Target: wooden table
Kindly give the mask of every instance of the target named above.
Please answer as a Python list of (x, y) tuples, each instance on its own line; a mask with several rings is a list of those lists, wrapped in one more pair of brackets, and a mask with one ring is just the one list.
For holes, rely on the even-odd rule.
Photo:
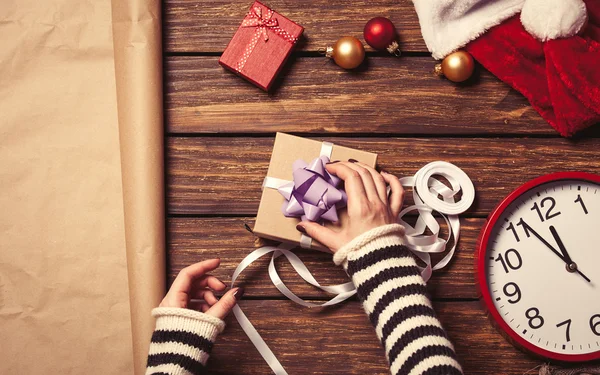
[[(223, 265), (214, 273), (227, 283), (240, 260), (254, 248), (256, 238), (243, 227), (252, 224), (259, 204), (261, 182), (266, 173), (275, 131), (282, 131), (378, 153), (381, 168), (401, 176), (411, 175), (428, 161), (447, 160), (463, 168), (473, 180), (477, 190), (477, 201), (462, 219), (462, 234), (457, 255), (448, 269), (437, 273), (428, 284), (435, 307), (453, 342), (467, 374), (522, 374), (542, 363), (515, 349), (492, 327), (482, 309), (474, 281), (474, 255), (476, 239), (488, 213), (505, 195), (527, 180), (549, 172), (569, 170), (600, 172), (598, 129), (593, 129), (576, 141), (563, 139), (531, 108), (526, 99), (480, 67), (470, 83), (458, 85), (432, 75), (434, 63), (421, 37), (417, 16), (409, 0), (383, 0), (363, 1), (327, 0), (298, 1), (270, 0), (267, 4), (305, 27), (304, 39), (284, 69), (270, 95), (219, 67), (217, 60), (248, 10), (251, 0), (166, 0), (164, 6), (164, 46), (168, 229), (168, 271), (170, 281), (186, 264), (219, 256)], [(357, 299), (332, 308), (312, 310), (300, 307), (281, 296), (267, 278), (267, 259), (262, 259), (241, 276), (247, 291), (241, 306), (290, 374), (387, 374), (385, 356)], [(345, 71), (320, 56), (316, 49), (332, 44), (339, 36), (350, 35), (362, 38), (363, 25), (374, 16), (389, 16), (400, 32), (403, 55), (400, 59), (367, 48), (367, 64), (354, 72)], [(270, 370), (232, 317), (214, 350), (209, 367), (215, 374), (270, 374)], [(343, 271), (332, 264), (330, 255), (301, 250), (297, 252), (322, 283), (337, 283), (347, 280)], [(277, 267), (290, 288), (306, 299), (324, 300), (329, 297), (298, 281), (290, 266), (281, 261)]]

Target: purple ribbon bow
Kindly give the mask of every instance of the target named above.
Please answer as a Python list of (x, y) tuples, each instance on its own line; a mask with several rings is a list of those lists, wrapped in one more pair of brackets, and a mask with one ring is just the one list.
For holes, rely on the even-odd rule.
[(338, 219), (337, 210), (346, 206), (347, 198), (345, 191), (337, 188), (341, 180), (327, 172), (325, 166), (329, 161), (328, 156), (321, 156), (312, 161), (310, 165), (302, 160), (296, 160), (293, 164), (293, 181), (286, 183), (277, 189), (284, 196), (287, 201), (282, 208), (284, 215), (288, 217), (300, 217), (304, 221), (321, 221), (325, 220), (337, 223)]

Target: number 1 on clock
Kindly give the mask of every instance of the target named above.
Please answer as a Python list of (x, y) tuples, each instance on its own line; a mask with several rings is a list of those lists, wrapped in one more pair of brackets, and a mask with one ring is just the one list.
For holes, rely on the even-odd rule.
[(588, 214), (588, 211), (580, 195), (578, 193), (577, 198), (574, 202), (575, 203), (579, 202), (580, 203), (583, 210), (586, 215)]

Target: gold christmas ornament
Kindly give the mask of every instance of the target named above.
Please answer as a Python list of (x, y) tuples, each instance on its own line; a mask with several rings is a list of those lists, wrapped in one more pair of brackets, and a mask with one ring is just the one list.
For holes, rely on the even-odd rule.
[(345, 69), (353, 69), (359, 66), (363, 61), (365, 57), (365, 52), (364, 47), (358, 39), (350, 36), (340, 38), (333, 46), (326, 47), (326, 57), (333, 58), (336, 64)]
[(454, 82), (462, 82), (470, 78), (473, 73), (475, 64), (472, 56), (467, 51), (457, 51), (446, 56), (443, 60), (441, 64), (437, 64), (434, 69), (434, 73), (439, 76), (444, 76), (448, 79)]

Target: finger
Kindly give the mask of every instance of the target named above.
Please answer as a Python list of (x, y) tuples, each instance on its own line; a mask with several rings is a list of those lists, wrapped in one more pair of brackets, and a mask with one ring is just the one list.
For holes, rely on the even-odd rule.
[(339, 241), (338, 236), (335, 232), (330, 229), (323, 226), (315, 222), (305, 222), (303, 221), (298, 224), (296, 228), (299, 231), (306, 234), (315, 240), (321, 243), (334, 252), (339, 248)]
[(218, 300), (212, 291), (207, 289), (202, 289), (204, 290), (199, 290), (192, 294), (190, 298), (196, 299), (203, 300), (210, 306), (214, 305)]
[(193, 264), (181, 270), (170, 288), (169, 293), (189, 293), (192, 286), (193, 281), (201, 277), (208, 272), (212, 271), (218, 267), (220, 263), (220, 259), (212, 259)]
[(205, 275), (199, 279), (194, 281), (193, 287), (197, 289), (204, 289), (208, 287), (214, 290), (219, 291), (226, 289), (226, 285), (216, 277), (211, 275)]
[(360, 162), (355, 163), (355, 164), (365, 169), (369, 172), (374, 183), (378, 198), (382, 202), (387, 205), (388, 201), (386, 181), (384, 180), (382, 175), (373, 168), (367, 165)]
[(344, 181), (345, 188), (348, 198), (348, 204), (349, 208), (354, 205), (361, 204), (368, 200), (362, 180), (359, 173), (347, 165), (351, 163), (342, 162), (333, 164), (329, 164), (325, 167), (329, 172), (335, 175)]
[(243, 293), (243, 288), (234, 288), (222, 296), (219, 301), (207, 310), (206, 313), (220, 319), (224, 319), (231, 310), (237, 303), (238, 300), (242, 297)]
[(200, 301), (191, 301), (188, 306), (188, 310), (189, 309), (197, 311), (206, 312), (210, 307), (206, 302)]
[(212, 291), (208, 290), (210, 291), (206, 291), (203, 296), (204, 301), (210, 306), (213, 306), (216, 302), (217, 304), (218, 300)]
[(384, 179), (390, 186), (391, 192), (389, 199), (389, 206), (392, 213), (396, 218), (398, 216), (402, 208), (404, 197), (404, 190), (398, 178), (395, 176), (385, 172), (380, 173)]
[(374, 180), (368, 170), (355, 163), (358, 163), (351, 158), (348, 164), (348, 167), (358, 172), (363, 183), (368, 200), (371, 202), (380, 201)]

